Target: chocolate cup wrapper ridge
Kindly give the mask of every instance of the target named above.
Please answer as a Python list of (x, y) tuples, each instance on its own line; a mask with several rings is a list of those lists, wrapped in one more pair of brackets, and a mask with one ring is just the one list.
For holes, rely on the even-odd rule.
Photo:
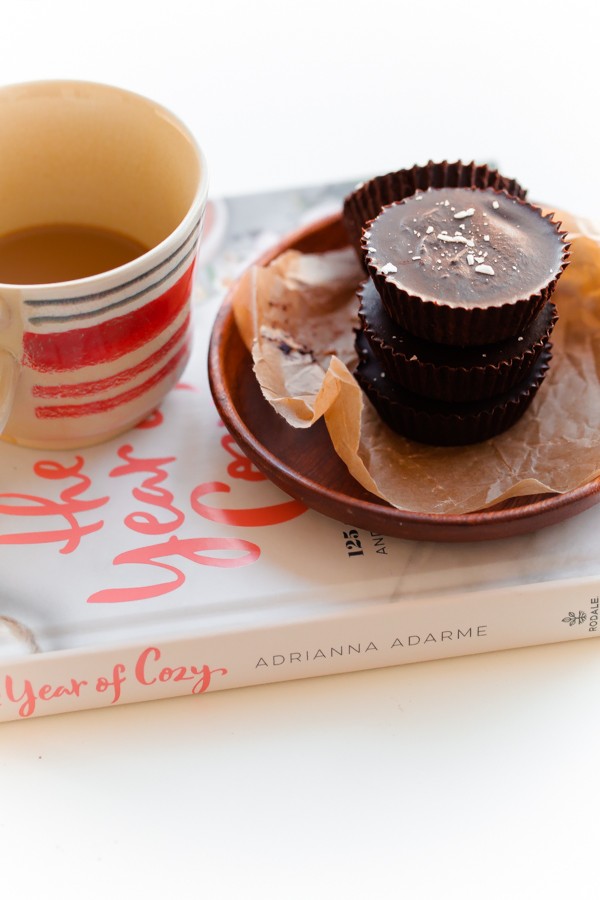
[(358, 290), (359, 314), (363, 331), (370, 347), (389, 377), (400, 386), (417, 395), (449, 402), (481, 400), (505, 393), (527, 376), (549, 339), (558, 318), (555, 305), (549, 300), (531, 325), (521, 334), (503, 343), (466, 349), (450, 348), (444, 345), (433, 345), (415, 338), (391, 320), (379, 302), (379, 296), (371, 282), (367, 280)]
[(366, 223), (377, 215), (382, 207), (391, 203), (413, 195), (416, 191), (444, 187), (465, 187), (492, 188), (505, 191), (513, 196), (525, 199), (526, 191), (515, 179), (506, 177), (496, 170), (485, 165), (478, 165), (474, 162), (451, 162), (445, 161), (438, 163), (430, 161), (426, 164), (378, 176), (360, 185), (345, 199), (343, 209), (343, 220), (349, 239), (359, 258), (363, 258), (361, 243), (362, 230)]
[(355, 372), (355, 377), (372, 404), (392, 430), (399, 434), (419, 442), (439, 446), (458, 446), (481, 442), (497, 435), (513, 426), (529, 406), (547, 374), (551, 357), (550, 347), (545, 347), (527, 376), (507, 393), (490, 399), (462, 403), (428, 400), (391, 384), (388, 378), (384, 378), (363, 334), (358, 334), (357, 339), (357, 349), (360, 361)]

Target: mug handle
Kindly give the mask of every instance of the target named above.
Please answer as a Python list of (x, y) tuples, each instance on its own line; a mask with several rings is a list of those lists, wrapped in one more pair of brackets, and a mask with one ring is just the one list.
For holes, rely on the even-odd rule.
[(20, 365), (18, 361), (10, 351), (0, 348), (0, 434), (3, 432), (9, 417), (14, 401), (18, 379), (20, 371)]

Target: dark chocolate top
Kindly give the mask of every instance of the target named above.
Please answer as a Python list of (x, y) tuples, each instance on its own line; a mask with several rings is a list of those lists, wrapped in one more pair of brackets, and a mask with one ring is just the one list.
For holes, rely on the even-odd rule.
[(384, 308), (373, 282), (369, 279), (361, 284), (358, 294), (360, 302), (359, 315), (366, 328), (378, 343), (388, 347), (395, 353), (423, 364), (461, 368), (496, 366), (522, 356), (534, 346), (546, 341), (557, 319), (556, 306), (549, 300), (540, 313), (524, 331), (502, 342), (480, 346), (472, 346), (464, 348), (438, 344), (423, 340), (409, 333), (391, 319)]
[(565, 258), (567, 248), (555, 222), (543, 216), (538, 208), (493, 189), (441, 188), (420, 192), (400, 202), (384, 207), (378, 216), (366, 226), (363, 236), (363, 247), (369, 264), (405, 292), (426, 301), (439, 302), (457, 307), (478, 307), (495, 306), (526, 299), (544, 288), (560, 274)]

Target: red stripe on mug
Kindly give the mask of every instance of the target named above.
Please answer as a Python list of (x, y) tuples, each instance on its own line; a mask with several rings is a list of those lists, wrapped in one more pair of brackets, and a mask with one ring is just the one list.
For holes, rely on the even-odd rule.
[(189, 314), (182, 324), (166, 343), (148, 358), (144, 360), (137, 365), (124, 370), (112, 376), (97, 380), (71, 384), (67, 383), (47, 386), (35, 385), (32, 390), (32, 396), (43, 399), (87, 397), (94, 394), (121, 387), (145, 371), (153, 367), (171, 352), (184, 338), (187, 332), (190, 320)]
[(151, 341), (172, 323), (188, 301), (191, 291), (194, 263), (192, 263), (181, 278), (165, 292), (153, 301), (128, 314), (89, 327), (45, 334), (26, 332), (23, 339), (24, 347), (23, 364), (38, 371), (51, 372), (71, 371), (89, 366), (104, 364), (132, 352)]
[(77, 418), (89, 415), (101, 414), (134, 400), (157, 385), (184, 361), (190, 349), (190, 342), (188, 340), (170, 360), (159, 370), (144, 382), (125, 392), (114, 396), (82, 404), (70, 404), (36, 407), (35, 412), (36, 417), (42, 419)]

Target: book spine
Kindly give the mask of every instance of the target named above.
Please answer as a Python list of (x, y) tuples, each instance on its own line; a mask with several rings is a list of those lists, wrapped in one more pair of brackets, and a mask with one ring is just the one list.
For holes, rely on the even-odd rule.
[(95, 650), (85, 649), (35, 654), (0, 666), (0, 721), (148, 700), (332, 674), (592, 637), (598, 634), (600, 580), (585, 578), (482, 591), (365, 602), (359, 609), (306, 620), (253, 628), (242, 631), (203, 634)]

